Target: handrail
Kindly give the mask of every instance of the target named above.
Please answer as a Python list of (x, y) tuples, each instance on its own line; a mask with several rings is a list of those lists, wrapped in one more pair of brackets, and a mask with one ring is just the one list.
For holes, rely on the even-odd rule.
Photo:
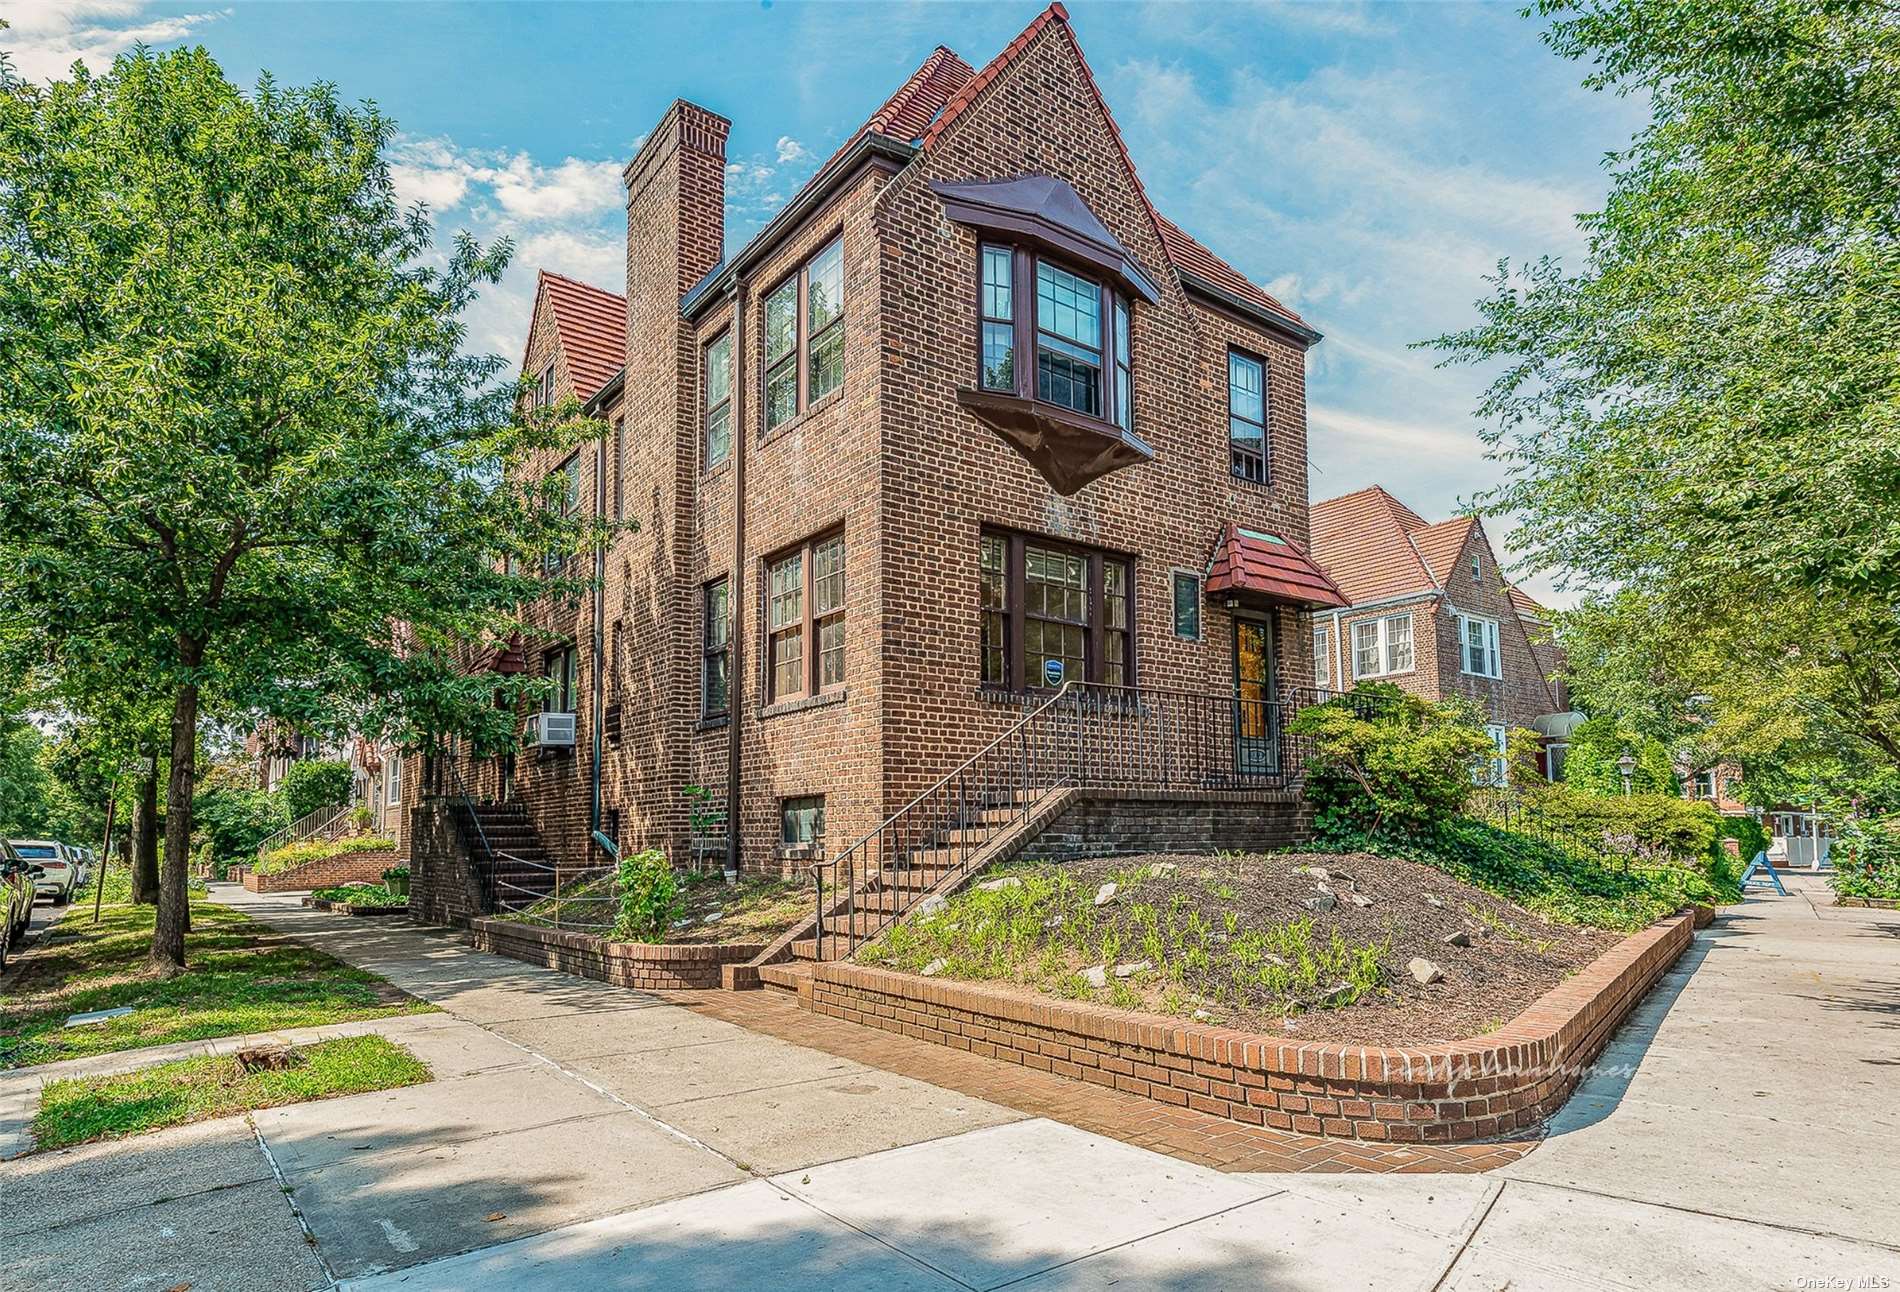
[(268, 836), (257, 845), (257, 855), (261, 857), (266, 853), (287, 843), (302, 842), (331, 824), (348, 810), (348, 803), (334, 803), (321, 806)]

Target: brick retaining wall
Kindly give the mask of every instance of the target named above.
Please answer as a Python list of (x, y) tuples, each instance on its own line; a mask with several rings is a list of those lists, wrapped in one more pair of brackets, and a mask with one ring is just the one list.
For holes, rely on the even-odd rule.
[(646, 989), (707, 989), (720, 987), (722, 965), (743, 963), (759, 953), (764, 944), (667, 945), (605, 941), (597, 936), (479, 917), (468, 922), (474, 947), (481, 950), (623, 987)]
[(316, 860), (291, 869), (264, 875), (246, 867), (241, 881), (247, 890), (254, 893), (271, 893), (310, 890), (357, 882), (381, 884), (383, 872), (398, 864), (396, 850), (390, 849), (352, 853)]
[(412, 919), (420, 923), (466, 927), (471, 920), (484, 914), (480, 883), (448, 798), (430, 796), (411, 809), (404, 844), (411, 872), (409, 905)]
[(946, 982), (843, 962), (818, 964), (799, 989), (800, 1003), (813, 1011), (1247, 1123), (1309, 1134), (1392, 1142), (1455, 1142), (1503, 1135), (1536, 1124), (1560, 1107), (1622, 1020), (1693, 940), (1693, 916), (1685, 911), (1631, 936), (1540, 998), (1507, 1026), (1478, 1039), (1416, 1047), (1386, 1048), (1299, 1041), (1071, 1002), (975, 983)]
[(1312, 807), (1300, 795), (1289, 791), (1133, 791), (1090, 788), (1078, 792), (1074, 804), (1015, 851), (1018, 856), (1039, 860), (1066, 861), (1105, 857), (1165, 853), (1202, 854), (1228, 850), (1254, 852), (1292, 847), (1312, 838)]

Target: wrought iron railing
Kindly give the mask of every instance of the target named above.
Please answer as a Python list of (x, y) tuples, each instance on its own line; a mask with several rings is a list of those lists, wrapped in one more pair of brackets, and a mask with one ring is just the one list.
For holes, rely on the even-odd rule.
[(1303, 775), (1307, 746), (1287, 730), (1287, 721), (1299, 708), (1331, 700), (1363, 703), (1365, 698), (1305, 688), (1272, 699), (1164, 688), (1069, 683), (1031, 708), (1002, 734), (835, 857), (814, 862), (816, 956), (849, 955), (887, 928), (937, 884), (989, 862), (995, 841), (1063, 788), (1177, 791), (1227, 791), (1292, 788)]
[(257, 847), (257, 855), (261, 856), (278, 848), (319, 837), (332, 838), (341, 823), (345, 823), (349, 807), (348, 803), (336, 803), (322, 806), (266, 837)]
[(476, 869), (481, 884), (484, 910), (558, 929), (593, 932), (609, 931), (617, 921), (617, 897), (603, 886), (613, 873), (611, 868), (596, 866), (568, 866), (541, 861), (498, 847), (489, 834), (455, 759), (444, 757), (455, 786), (453, 797), (465, 830), (472, 830), (481, 852)]

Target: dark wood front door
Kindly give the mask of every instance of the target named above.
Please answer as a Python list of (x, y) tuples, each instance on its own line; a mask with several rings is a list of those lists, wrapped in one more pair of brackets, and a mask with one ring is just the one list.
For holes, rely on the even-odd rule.
[(1277, 772), (1278, 717), (1274, 704), (1272, 635), (1270, 626), (1263, 620), (1236, 618), (1233, 623), (1235, 674), (1235, 774), (1242, 776), (1261, 776)]

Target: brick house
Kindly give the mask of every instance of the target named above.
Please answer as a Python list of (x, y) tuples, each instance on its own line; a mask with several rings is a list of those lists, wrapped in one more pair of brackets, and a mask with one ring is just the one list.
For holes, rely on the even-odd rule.
[[(1479, 702), (1500, 751), (1507, 730), (1526, 727), (1546, 737), (1539, 759), (1547, 776), (1560, 779), (1565, 737), (1574, 723), (1562, 677), (1564, 661), (1541, 605), (1505, 577), (1480, 518), (1466, 515), (1430, 524), (1380, 485), (1311, 505), (1311, 553), (1349, 603), (1309, 617), (1318, 685), (1345, 689), (1365, 680), (1384, 680), (1433, 701), (1459, 694)], [(1501, 761), (1491, 771), (1501, 777)]]
[[(550, 856), (572, 866), (600, 856), (591, 837), (772, 872), (851, 843), (1009, 727), (1056, 682), (1196, 695), (1272, 707), (1314, 681), (1305, 613), (1346, 601), (1308, 556), (1305, 354), (1319, 333), (1154, 209), (1060, 5), (1052, 5), (981, 71), (938, 47), (753, 239), (727, 252), (724, 223), (726, 119), (684, 100), (673, 103), (625, 170), (628, 228), (624, 294), (543, 273), (523, 359), (537, 401), (575, 397), (612, 429), (603, 440), (529, 468), (563, 478), (566, 503), (628, 524), (603, 555), (598, 595), (532, 609), (557, 640), (509, 643), (490, 663), (550, 677), (553, 691), (517, 756), (455, 765), (460, 788), (476, 799), (519, 803)], [(1239, 756), (1273, 768), (1273, 722), (1234, 724)], [(695, 790), (735, 828), (694, 832)]]

